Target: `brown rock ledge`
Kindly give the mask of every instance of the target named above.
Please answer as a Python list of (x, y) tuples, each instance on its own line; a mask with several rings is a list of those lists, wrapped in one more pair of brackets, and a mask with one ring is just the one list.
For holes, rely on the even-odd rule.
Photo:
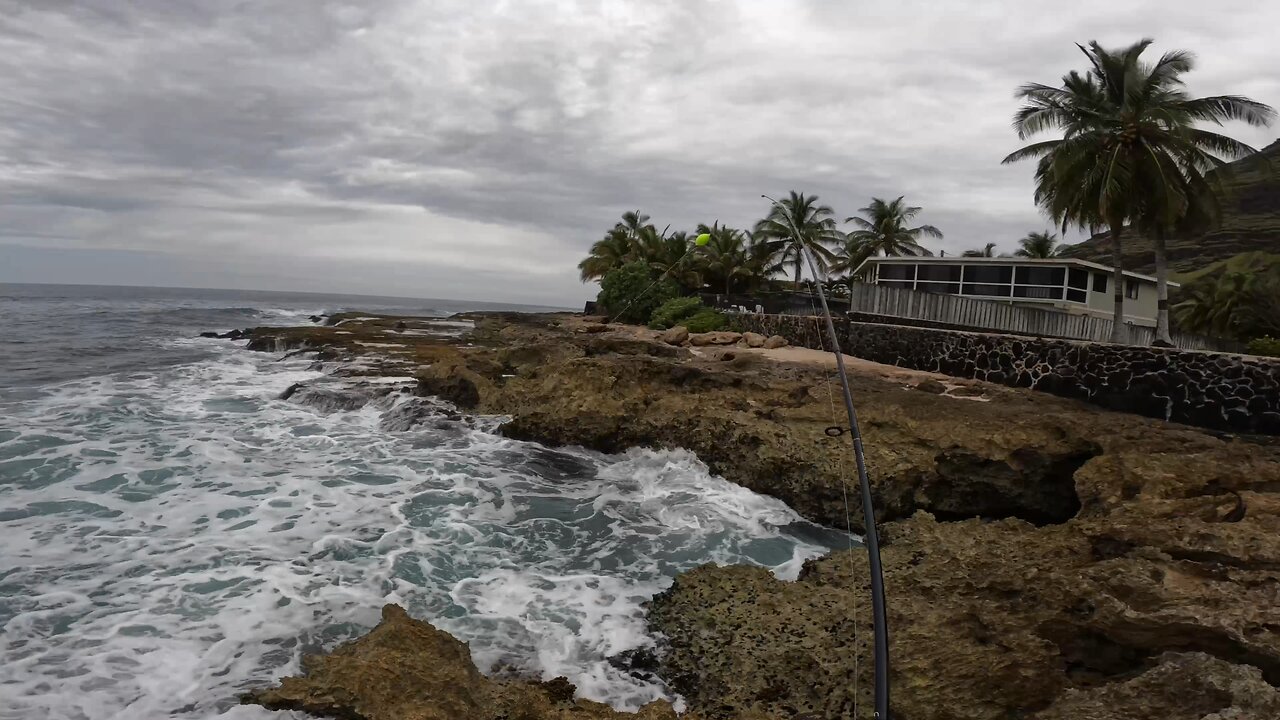
[[(1227, 436), (1110, 411), (1051, 396), (981, 383), (964, 383), (981, 400), (915, 391), (912, 386), (937, 377), (849, 359), (884, 534), (897, 720), (1058, 718), (1275, 718), (1280, 671), (1280, 448), (1272, 441)], [(784, 500), (810, 519), (843, 527), (852, 466), (847, 440), (826, 437), (824, 428), (843, 424), (829, 369), (816, 351), (733, 348), (733, 360), (718, 361), (702, 348), (676, 349), (646, 330), (613, 325), (578, 333), (584, 321), (571, 316), (475, 316), (476, 329), (462, 338), (402, 337), (387, 320), (351, 321), (329, 328), (252, 330), (250, 345), (281, 352), (306, 347), (334, 359), (361, 359), (360, 372), (414, 373), (424, 394), (440, 395), (470, 410), (511, 416), (503, 431), (514, 437), (614, 451), (637, 445), (688, 448), (728, 479)], [(865, 556), (859, 550), (817, 560), (796, 583), (779, 582), (760, 569), (704, 567), (685, 574), (651, 606), (651, 622), (670, 639), (661, 672), (704, 718), (850, 718), (855, 696), (868, 717), (870, 668)]]
[(488, 680), (480, 674), (472, 662), (467, 645), (426, 623), (413, 619), (398, 605), (385, 605), (381, 623), (367, 634), (326, 654), (304, 657), (304, 676), (286, 678), (276, 687), (248, 692), (240, 699), (247, 704), (259, 704), (271, 710), (297, 710), (321, 716), (359, 720), (675, 720), (676, 716), (668, 702), (653, 702), (636, 713), (620, 713), (600, 703), (573, 699), (574, 686), (561, 677), (549, 682)]

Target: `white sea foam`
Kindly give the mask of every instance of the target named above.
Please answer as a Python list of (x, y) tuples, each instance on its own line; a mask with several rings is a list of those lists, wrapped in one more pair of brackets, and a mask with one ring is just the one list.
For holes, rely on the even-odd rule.
[(417, 401), (385, 383), (374, 388), (392, 394), (356, 410), (328, 414), (276, 397), (291, 384), (319, 379), (307, 362), (245, 352), (224, 341), (200, 341), (219, 351), (215, 358), (166, 371), (98, 377), (62, 385), (17, 407), (0, 432), (0, 525), (5, 541), (0, 557), (0, 682), (5, 698), (0, 718), (282, 717), (256, 708), (235, 707), (236, 693), (298, 670), (300, 655), (357, 636), (374, 624), (383, 602), (401, 602), (413, 613), (469, 641), (482, 671), (497, 665), (577, 683), (580, 694), (628, 709), (670, 692), (609, 665), (608, 656), (651, 645), (640, 604), (668, 585), (674, 573), (707, 562), (754, 562), (794, 578), (801, 562), (826, 548), (789, 530), (801, 520), (783, 504), (714, 477), (689, 453), (634, 450), (620, 456), (546, 448), (493, 435), (495, 421), (439, 421), (392, 433), (379, 428), (389, 406)]

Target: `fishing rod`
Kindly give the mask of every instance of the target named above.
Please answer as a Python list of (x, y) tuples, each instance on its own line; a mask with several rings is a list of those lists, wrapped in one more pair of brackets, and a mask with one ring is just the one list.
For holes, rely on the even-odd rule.
[(889, 666), (888, 633), (882, 565), (872, 497), (866, 469), (862, 437), (838, 338), (815, 261), (801, 239), (801, 235), (792, 220), (786, 207), (776, 200), (766, 195), (761, 196), (769, 200), (780, 213), (791, 233), (798, 257), (803, 258), (814, 277), (814, 287), (819, 299), (828, 337), (834, 355), (848, 419), (860, 489), (865, 530), (864, 541), (869, 556), (874, 640), (874, 716), (880, 720), (889, 720)]

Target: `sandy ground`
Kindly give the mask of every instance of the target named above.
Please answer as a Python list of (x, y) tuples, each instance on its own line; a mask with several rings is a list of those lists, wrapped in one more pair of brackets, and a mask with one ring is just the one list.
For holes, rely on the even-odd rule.
[[(847, 355), (842, 355), (846, 369), (849, 373), (874, 375), (888, 380), (906, 382), (917, 382), (931, 379), (946, 383), (955, 382), (955, 378), (938, 373), (910, 369), (887, 365)], [(831, 352), (791, 346), (777, 349), (747, 348), (735, 347), (735, 350), (756, 354), (774, 361), (805, 364), (834, 369), (836, 365), (835, 356)]]
[[(940, 373), (916, 370), (883, 364), (843, 354), (846, 371), (854, 375), (875, 376), (889, 381), (912, 385), (928, 380), (940, 382), (947, 387), (949, 398), (984, 401), (990, 398), (978, 397), (960, 397), (949, 395), (950, 391), (958, 387), (973, 386), (986, 390), (1000, 387), (977, 380), (960, 379)], [(776, 362), (802, 364), (834, 370), (836, 364), (834, 355), (830, 352), (800, 347), (787, 347), (775, 349), (749, 348), (738, 346), (727, 346), (740, 353), (751, 353)], [(652, 341), (657, 341), (663, 333), (641, 326), (612, 324), (606, 333)], [(599, 324), (592, 318), (571, 318), (570, 325)], [(687, 347), (696, 356), (705, 358), (708, 347)]]

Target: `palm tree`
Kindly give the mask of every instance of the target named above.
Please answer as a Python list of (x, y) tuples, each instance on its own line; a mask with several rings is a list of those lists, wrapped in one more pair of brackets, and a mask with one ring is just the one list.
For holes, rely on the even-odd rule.
[(578, 264), (582, 282), (599, 279), (610, 270), (620, 267), (628, 262), (638, 259), (644, 259), (641, 247), (642, 236), (647, 232), (656, 230), (649, 222), (650, 217), (637, 210), (624, 212), (621, 220), (607, 233), (603, 239), (593, 244), (587, 257)]
[(802, 268), (804, 261), (797, 249), (797, 242), (809, 253), (820, 271), (824, 271), (836, 256), (829, 246), (839, 243), (843, 238), (837, 228), (831, 207), (818, 204), (818, 196), (807, 196), (791, 190), (789, 197), (772, 206), (768, 215), (757, 223), (754, 234), (759, 238), (770, 241), (783, 266), (794, 265), (795, 287), (799, 288)]
[(633, 244), (628, 236), (628, 231), (619, 224), (607, 233), (604, 238), (593, 244), (587, 257), (578, 264), (582, 282), (600, 279), (608, 272), (625, 264), (631, 260), (633, 255)]
[(667, 275), (685, 290), (692, 290), (702, 286), (702, 279), (690, 254), (694, 245), (688, 233), (680, 231), (669, 234), (659, 233), (652, 226), (641, 229), (637, 244), (639, 258), (648, 264), (655, 276)]
[[(859, 240), (846, 236), (845, 241), (834, 262), (831, 263), (828, 269), (829, 274), (836, 275), (855, 272), (871, 255), (872, 251), (868, 245)], [(850, 275), (851, 281), (854, 276)]]
[(873, 198), (869, 205), (858, 210), (864, 217), (848, 217), (845, 222), (854, 224), (857, 229), (847, 234), (851, 245), (845, 249), (848, 256), (861, 256), (865, 258), (874, 256), (931, 255), (918, 241), (925, 236), (942, 239), (943, 233), (932, 225), (908, 226), (920, 211), (921, 207), (907, 206), (901, 195), (896, 199), (887, 203), (879, 198)]
[(1113, 342), (1125, 342), (1127, 334), (1123, 321), (1122, 234), (1127, 221), (1154, 231), (1159, 303), (1157, 340), (1168, 343), (1167, 267), (1163, 235), (1187, 213), (1191, 191), (1204, 171), (1224, 163), (1217, 155), (1237, 157), (1256, 151), (1223, 135), (1195, 128), (1196, 122), (1238, 119), (1253, 125), (1266, 125), (1275, 113), (1269, 107), (1240, 96), (1220, 96), (1192, 99), (1182, 88), (1181, 74), (1192, 69), (1193, 57), (1184, 51), (1167, 52), (1154, 64), (1143, 63), (1139, 57), (1152, 41), (1146, 39), (1120, 51), (1106, 51), (1095, 41), (1081, 48), (1092, 66), (1084, 75), (1074, 70), (1064, 76), (1060, 89), (1036, 83), (1024, 84), (1017, 93), (1025, 102), (1015, 115), (1014, 126), (1022, 140), (1054, 128), (1062, 128), (1063, 138), (1033, 143), (1005, 157), (1004, 163), (1039, 157), (1036, 173), (1036, 201), (1058, 224), (1082, 228), (1109, 227), (1114, 267)]
[(707, 233), (710, 237), (708, 243), (699, 250), (699, 265), (702, 271), (703, 280), (718, 291), (722, 288), (726, 295), (731, 293), (735, 281), (741, 282), (750, 279), (755, 273), (749, 248), (747, 236), (742, 230), (721, 226), (716, 222), (711, 226), (699, 225), (697, 233)]
[(961, 255), (963, 257), (983, 257), (987, 258), (996, 257), (995, 249), (996, 243), (992, 242), (987, 244), (981, 249), (974, 249), (963, 251)]
[(616, 226), (624, 229), (627, 233), (629, 239), (635, 240), (645, 228), (654, 228), (649, 222), (650, 216), (643, 214), (640, 210), (623, 212), (621, 221)]
[(1189, 285), (1185, 290), (1186, 297), (1174, 307), (1174, 313), (1180, 327), (1188, 331), (1217, 336), (1229, 336), (1235, 334), (1238, 313), (1245, 307), (1254, 291), (1253, 276), (1235, 272), (1227, 272), (1211, 280), (1207, 278)]
[(754, 288), (763, 284), (773, 277), (785, 271), (784, 257), (779, 246), (779, 241), (749, 233), (744, 232), (747, 238), (747, 245), (748, 265), (751, 271), (746, 280), (749, 287)]
[(1236, 318), (1235, 327), (1240, 335), (1249, 339), (1266, 336), (1271, 337), (1280, 337), (1280, 274), (1273, 268), (1270, 272), (1252, 277), (1247, 300)]
[(1013, 253), (1018, 257), (1037, 259), (1046, 259), (1058, 256), (1061, 250), (1058, 244), (1057, 235), (1047, 230), (1040, 232), (1031, 232), (1018, 241), (1020, 248)]

